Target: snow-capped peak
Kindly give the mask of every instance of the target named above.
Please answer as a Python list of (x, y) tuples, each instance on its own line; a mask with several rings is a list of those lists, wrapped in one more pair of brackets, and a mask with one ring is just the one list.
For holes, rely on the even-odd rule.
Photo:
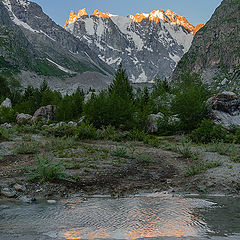
[(184, 27), (190, 31), (194, 34), (202, 27), (205, 25), (201, 24), (200, 24), (196, 27), (189, 23), (184, 16), (180, 16), (177, 14), (168, 9), (169, 10), (163, 11), (165, 10), (153, 10), (150, 14), (144, 13), (137, 13), (134, 15), (129, 15), (130, 18), (135, 22), (141, 22), (145, 19), (148, 19), (149, 21), (153, 21), (157, 23), (161, 20), (168, 23), (172, 25), (180, 25)]
[[(71, 24), (77, 21), (77, 19), (81, 18), (83, 16), (88, 15), (86, 9), (87, 8), (84, 8), (79, 10), (78, 14), (77, 14), (72, 10), (70, 13), (68, 21), (67, 19), (65, 26), (64, 24), (64, 28), (69, 24)], [(119, 15), (115, 15), (108, 12), (104, 13), (96, 9), (92, 15), (93, 16), (95, 16), (103, 18), (108, 18), (117, 16)]]

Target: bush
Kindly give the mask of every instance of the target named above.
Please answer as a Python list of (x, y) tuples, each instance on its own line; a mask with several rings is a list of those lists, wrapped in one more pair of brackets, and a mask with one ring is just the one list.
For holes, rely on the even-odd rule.
[(45, 156), (38, 156), (37, 159), (37, 166), (33, 168), (29, 176), (28, 180), (31, 181), (36, 179), (40, 179), (41, 182), (48, 182), (46, 181), (52, 182), (58, 180), (62, 180), (73, 181), (73, 179), (68, 176), (67, 175), (63, 166), (61, 163), (55, 163), (50, 160), (51, 159)]
[(96, 128), (93, 127), (93, 125), (83, 122), (82, 122), (78, 128), (76, 130), (76, 137), (81, 140), (88, 139), (97, 139), (98, 135), (97, 137), (97, 132)]
[(173, 108), (173, 113), (177, 115), (180, 118), (183, 130), (190, 131), (198, 127), (201, 122), (207, 114), (207, 109), (206, 100), (210, 97), (210, 92), (207, 87), (202, 83), (201, 79), (198, 75), (194, 74), (189, 74), (189, 73), (181, 76), (181, 81), (178, 88), (176, 92), (176, 96), (172, 104)]
[(200, 127), (193, 131), (191, 135), (190, 136), (192, 140), (193, 141), (199, 143), (207, 143), (216, 141), (220, 141), (225, 139), (227, 134), (227, 131), (223, 129), (221, 125), (216, 125), (213, 121), (209, 120), (203, 120), (201, 123)]
[(143, 131), (141, 131), (137, 129), (134, 129), (130, 131), (130, 140), (137, 141), (144, 141), (144, 140), (147, 136), (147, 134)]
[(16, 114), (14, 110), (8, 107), (0, 107), (0, 124), (6, 123), (15, 122), (16, 116)]
[(6, 131), (4, 129), (0, 128), (0, 139), (1, 139), (5, 140), (9, 138), (8, 134), (6, 134)]
[(30, 141), (32, 142), (24, 142), (18, 145), (15, 151), (18, 154), (33, 154), (37, 153), (39, 147), (39, 143), (35, 141)]
[(173, 134), (177, 132), (181, 129), (181, 125), (180, 121), (176, 120), (174, 120), (174, 116), (168, 116), (164, 115), (164, 117), (159, 119), (158, 120), (158, 134), (161, 135), (169, 135)]
[(77, 128), (73, 126), (67, 124), (63, 124), (58, 126), (46, 128), (46, 130), (47, 134), (51, 135), (55, 137), (70, 137), (75, 136), (77, 132)]

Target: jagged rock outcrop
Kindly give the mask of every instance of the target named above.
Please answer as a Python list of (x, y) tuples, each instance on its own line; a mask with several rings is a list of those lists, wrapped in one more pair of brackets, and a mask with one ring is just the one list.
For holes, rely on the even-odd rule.
[(240, 98), (238, 98), (236, 94), (232, 92), (222, 92), (213, 97), (209, 99), (208, 99), (207, 103), (209, 106), (209, 118), (213, 120), (216, 124), (220, 124), (224, 127), (228, 129), (232, 126), (235, 126), (240, 127)]
[(116, 70), (121, 62), (126, 70), (130, 80), (134, 82), (151, 82), (157, 77), (164, 78), (170, 76), (175, 68), (177, 63), (190, 46), (195, 33), (200, 26), (195, 27), (188, 22), (185, 17), (180, 16), (170, 10), (164, 11), (152, 11), (150, 14), (142, 13), (126, 17), (115, 15), (108, 13), (103, 13), (97, 10), (91, 15), (87, 14), (86, 9), (81, 9), (76, 15), (72, 10), (65, 26), (66, 30), (87, 44), (98, 56), (101, 59)]
[(53, 121), (55, 118), (55, 112), (54, 114), (55, 107), (52, 105), (47, 105), (49, 106), (44, 106), (38, 109), (34, 114), (32, 118), (32, 122), (34, 122), (38, 119), (40, 119), (47, 122), (51, 120)]
[[(234, 73), (238, 68), (239, 70), (240, 62), (240, 0), (223, 0), (220, 6), (215, 11), (213, 15), (203, 28), (200, 29), (195, 36), (190, 49), (183, 57), (178, 64), (174, 72), (172, 79), (177, 80), (179, 75), (189, 71), (199, 73), (205, 81), (212, 83), (216, 82), (216, 78), (220, 78), (220, 83), (225, 77), (229, 73), (234, 75)], [(229, 80), (236, 81), (236, 80), (229, 79)]]

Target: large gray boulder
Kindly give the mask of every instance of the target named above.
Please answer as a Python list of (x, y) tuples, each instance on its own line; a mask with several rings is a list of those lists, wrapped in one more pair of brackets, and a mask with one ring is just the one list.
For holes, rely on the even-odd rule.
[(149, 133), (157, 133), (158, 131), (158, 120), (164, 118), (164, 115), (161, 113), (156, 113), (158, 114), (153, 114), (149, 115), (148, 120), (147, 118), (146, 131)]
[(7, 98), (1, 103), (0, 107), (5, 107), (12, 108), (12, 103), (10, 99), (8, 98)]
[(34, 122), (38, 119), (40, 118), (41, 120), (49, 122), (47, 121), (53, 120), (55, 119), (55, 115), (54, 113), (55, 107), (52, 105), (47, 105), (49, 106), (44, 106), (40, 108), (35, 112), (33, 117), (32, 118), (32, 122)]
[(17, 115), (16, 120), (17, 124), (20, 124), (24, 122), (25, 120), (27, 123), (31, 123), (32, 117), (32, 115), (21, 113)]
[(209, 105), (209, 118), (213, 120), (216, 124), (221, 124), (224, 128), (228, 129), (232, 126), (235, 126), (240, 127), (240, 100), (236, 94), (232, 92), (222, 92), (211, 98), (207, 100), (207, 104)]

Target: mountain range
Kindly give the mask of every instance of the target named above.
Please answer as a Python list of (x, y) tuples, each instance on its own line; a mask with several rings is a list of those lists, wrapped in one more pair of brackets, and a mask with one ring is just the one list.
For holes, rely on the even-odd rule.
[[(35, 3), (24, 0), (2, 0), (0, 3), (0, 52), (1, 70), (2, 74), (14, 74), (21, 82), (23, 86), (30, 84), (34, 86), (39, 86), (43, 80), (47, 80), (53, 88), (65, 91), (65, 89), (74, 89), (78, 86), (82, 87), (82, 81), (83, 83), (89, 78), (91, 83), (93, 79), (98, 80), (99, 84), (105, 86), (111, 81), (114, 70), (105, 63), (83, 42), (76, 38), (62, 27), (58, 25), (47, 16), (42, 10), (40, 6)], [(61, 81), (62, 78), (66, 81)]]
[(203, 25), (199, 25), (195, 27), (188, 22), (185, 17), (178, 15), (170, 10), (163, 11), (163, 10), (152, 11), (151, 13), (139, 13), (125, 17), (101, 12), (96, 9), (92, 15), (88, 15), (86, 9), (81, 9), (76, 15), (74, 11), (71, 11), (69, 18), (66, 22), (65, 29), (86, 44), (92, 50), (97, 54), (99, 58), (116, 70), (121, 62), (127, 72), (129, 77), (132, 82), (153, 82), (156, 77), (163, 79), (170, 76), (175, 68), (178, 62), (184, 54), (190, 48), (193, 38), (196, 33)]
[(232, 86), (236, 88), (240, 88), (240, 62), (239, 48), (240, 44), (240, 0), (223, 0), (206, 25), (201, 24), (195, 27), (188, 22), (185, 17), (178, 15), (170, 10), (155, 10), (149, 13), (139, 13), (127, 16), (120, 16), (96, 10), (89, 16), (86, 9), (82, 9), (76, 14), (72, 11), (64, 27), (57, 25), (50, 17), (46, 15), (38, 4), (25, 0), (0, 0), (0, 74), (19, 80), (23, 87), (30, 85), (37, 87), (45, 80), (49, 83), (50, 87), (63, 93), (72, 92), (78, 87), (87, 90), (91, 87), (99, 90), (109, 85), (112, 81), (114, 74), (121, 62), (126, 70), (130, 80), (135, 83), (153, 82), (156, 77), (163, 79), (170, 76), (172, 80), (176, 80), (180, 74), (187, 72), (197, 72), (202, 76), (203, 80), (212, 83), (218, 82), (225, 86)]

